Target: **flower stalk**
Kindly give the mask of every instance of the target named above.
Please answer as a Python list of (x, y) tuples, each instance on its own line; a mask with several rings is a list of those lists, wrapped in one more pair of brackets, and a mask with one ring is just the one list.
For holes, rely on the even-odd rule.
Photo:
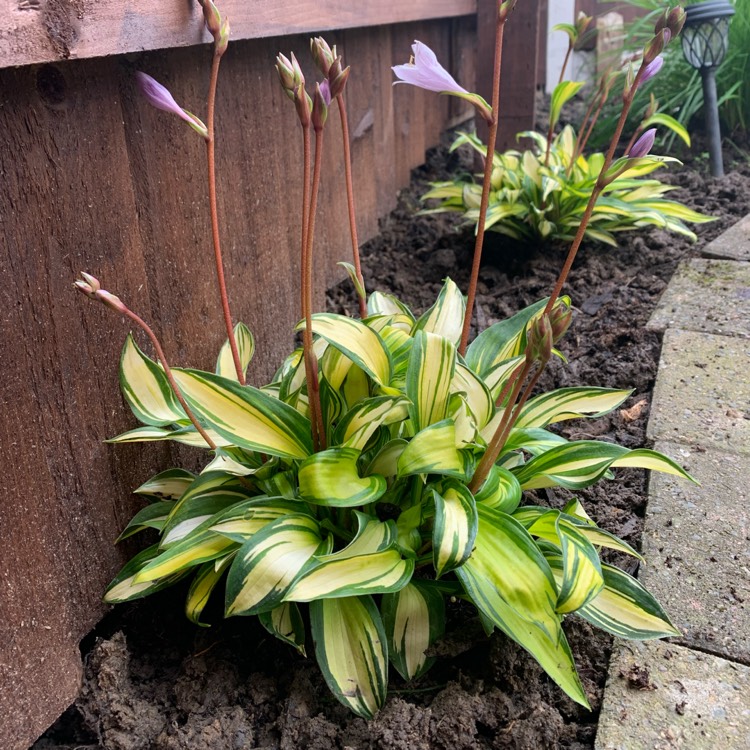
[(164, 371), (165, 376), (172, 390), (185, 413), (211, 450), (216, 450), (216, 445), (188, 405), (180, 389), (175, 380), (165, 354), (156, 334), (145, 321), (122, 302), (120, 298), (101, 288), (99, 281), (90, 274), (81, 272), (82, 279), (74, 282), (75, 289), (91, 299), (100, 302), (134, 322), (147, 336), (151, 342), (157, 357)]

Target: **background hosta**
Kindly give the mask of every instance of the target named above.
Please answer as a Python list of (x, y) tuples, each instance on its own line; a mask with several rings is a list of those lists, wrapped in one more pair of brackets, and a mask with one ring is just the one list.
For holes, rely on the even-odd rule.
[[(576, 490), (611, 476), (617, 466), (640, 466), (686, 476), (676, 464), (655, 452), (590, 441), (569, 442), (547, 428), (561, 420), (605, 414), (623, 403), (629, 392), (598, 388), (566, 388), (532, 397), (523, 407), (496, 464), (475, 494), (467, 486), (503, 409), (495, 403), (525, 355), (529, 328), (542, 313), (542, 302), (484, 331), (461, 358), (456, 348), (462, 325), (464, 300), (454, 283), (447, 281), (435, 305), (418, 319), (392, 295), (372, 293), (365, 322), (326, 313), (313, 316), (327, 448), (313, 453), (301, 350), (293, 352), (267, 387), (240, 386), (221, 352), (215, 373), (175, 369), (174, 375), (188, 403), (217, 443), (215, 456), (199, 476), (177, 468), (155, 476), (136, 491), (152, 502), (134, 517), (122, 536), (156, 528), (160, 541), (133, 558), (110, 585), (105, 598), (112, 603), (138, 598), (190, 576), (185, 613), (198, 624), (210, 595), (224, 598), (226, 615), (257, 615), (272, 634), (306, 654), (304, 617), (310, 617), (315, 655), (332, 693), (359, 715), (370, 717), (382, 706), (387, 690), (389, 661), (406, 680), (416, 678), (432, 665), (425, 652), (444, 631), (446, 597), (462, 597), (476, 606), (488, 632), (497, 627), (532, 653), (548, 673), (576, 702), (587, 703), (560, 623), (572, 612), (609, 631), (628, 638), (651, 638), (677, 634), (655, 599), (630, 575), (600, 562), (599, 548), (611, 548), (639, 557), (627, 544), (595, 526), (575, 499), (561, 511), (522, 504), (523, 490), (557, 486)], [(202, 441), (173, 399), (161, 367), (146, 357), (129, 336), (120, 362), (123, 394), (143, 426), (115, 438), (113, 442), (171, 439), (198, 446)], [(251, 337), (244, 327), (240, 330), (245, 368), (252, 353)]]

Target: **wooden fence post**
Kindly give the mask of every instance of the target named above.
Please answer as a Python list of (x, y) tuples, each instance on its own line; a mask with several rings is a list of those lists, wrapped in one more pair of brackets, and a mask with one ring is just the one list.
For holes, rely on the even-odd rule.
[[(533, 128), (535, 116), (535, 101), (537, 77), (537, 50), (539, 45), (541, 0), (520, 0), (507, 23), (505, 33), (502, 64), (499, 129), (497, 145), (498, 151), (510, 148), (516, 144), (515, 136), (517, 132)], [(477, 49), (477, 92), (490, 102), (492, 94), (492, 63), (498, 0), (477, 0), (477, 26), (478, 30)], [(480, 137), (486, 137), (486, 128), (478, 128)]]

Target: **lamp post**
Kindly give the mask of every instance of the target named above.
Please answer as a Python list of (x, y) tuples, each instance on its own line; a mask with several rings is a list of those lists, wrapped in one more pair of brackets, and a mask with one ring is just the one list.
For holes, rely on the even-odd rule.
[(724, 175), (715, 73), (718, 67), (724, 59), (728, 45), (728, 34), (730, 18), (735, 14), (734, 7), (726, 0), (709, 0), (705, 2), (687, 7), (685, 25), (681, 36), (683, 53), (689, 64), (701, 72), (704, 98), (705, 119), (708, 141), (711, 175), (717, 178)]

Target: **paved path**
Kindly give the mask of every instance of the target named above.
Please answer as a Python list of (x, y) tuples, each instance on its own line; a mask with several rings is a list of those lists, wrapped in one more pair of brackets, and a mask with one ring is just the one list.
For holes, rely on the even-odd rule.
[(682, 638), (648, 643), (618, 642), (612, 658), (596, 742), (596, 750), (750, 750), (750, 214), (707, 246), (702, 257), (683, 262), (672, 279), (648, 325), (665, 333), (648, 432), (657, 449), (678, 460), (702, 483), (699, 487), (662, 474), (651, 475), (642, 548), (646, 561), (638, 576), (656, 596), (683, 634)]

